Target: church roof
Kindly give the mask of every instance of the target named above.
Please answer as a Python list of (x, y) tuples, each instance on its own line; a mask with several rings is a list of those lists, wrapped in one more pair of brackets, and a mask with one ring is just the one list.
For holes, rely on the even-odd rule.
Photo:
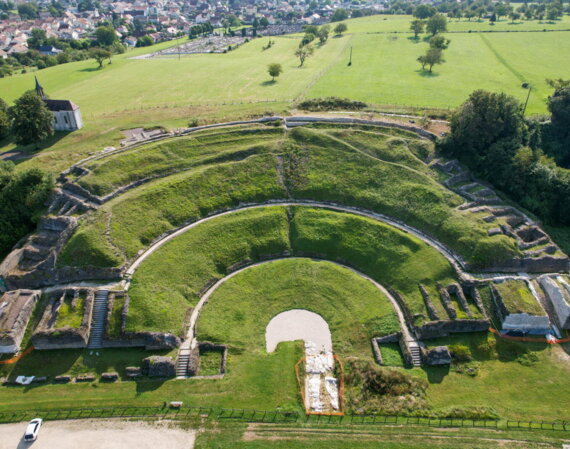
[(53, 112), (64, 111), (71, 111), (78, 110), (79, 106), (68, 100), (59, 100), (43, 99), (48, 109)]

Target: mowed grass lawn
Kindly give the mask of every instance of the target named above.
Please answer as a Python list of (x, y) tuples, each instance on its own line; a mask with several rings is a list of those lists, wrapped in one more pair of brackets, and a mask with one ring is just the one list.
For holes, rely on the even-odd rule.
[[(489, 20), (468, 19), (448, 19), (448, 32), (454, 32), (483, 31), (542, 31), (543, 29), (552, 30), (566, 30), (570, 29), (570, 17), (566, 15), (560, 20), (552, 21), (527, 21), (520, 20), (513, 23), (506, 18), (502, 18), (495, 23), (495, 25), (490, 25)], [(364, 33), (380, 33), (409, 32), (410, 23), (413, 18), (409, 15), (375, 15), (345, 21), (349, 27), (347, 34)]]
[(202, 310), (197, 325), (197, 337), (199, 341), (211, 341), (228, 344), (231, 352), (250, 351), (256, 353), (265, 353), (265, 330), (271, 319), (277, 314), (293, 309), (307, 309), (322, 316), (330, 327), (334, 352), (342, 356), (372, 357), (370, 338), (400, 331), (400, 327), (395, 311), (388, 298), (369, 281), (348, 269), (328, 262), (300, 258), (272, 261), (249, 268), (229, 279), (216, 290)]
[(426, 51), (428, 44), (421, 39), (416, 41), (410, 35), (396, 34), (355, 34), (350, 42), (353, 49), (352, 66), (347, 66), (348, 52), (309, 90), (309, 97), (327, 96), (336, 91), (344, 96), (375, 104), (446, 108), (453, 108), (462, 103), (473, 90), (480, 89), (504, 92), (514, 96), (524, 103), (528, 91), (520, 86), (524, 82), (530, 83), (532, 90), (527, 110), (529, 114), (546, 112), (546, 99), (553, 92), (546, 82), (547, 78), (564, 78), (570, 71), (570, 58), (559, 58), (560, 54), (570, 54), (570, 33), (564, 32), (545, 33), (448, 33), (451, 44), (444, 54), (445, 64), (434, 67), (432, 74), (422, 70), (416, 59)]
[[(219, 104), (226, 102), (243, 102), (271, 100), (282, 100), (291, 101), (302, 92), (306, 85), (339, 55), (350, 38), (332, 39), (317, 50), (301, 69), (294, 53), (299, 44), (297, 39), (274, 37), (276, 43), (268, 50), (262, 50), (268, 39), (256, 39), (226, 54), (198, 54), (181, 58), (129, 59), (133, 53), (115, 56), (111, 65), (105, 64), (104, 69), (98, 69), (95, 61), (91, 60), (62, 65), (37, 72), (0, 79), (0, 91), (7, 102), (11, 102), (25, 91), (34, 87), (34, 76), (37, 76), (49, 97), (56, 99), (61, 98), (70, 99), (80, 106), (86, 123), (91, 116), (115, 111), (144, 109), (158, 105)], [(278, 82), (272, 83), (267, 71), (267, 64), (277, 62), (283, 66), (284, 72), (279, 78)]]

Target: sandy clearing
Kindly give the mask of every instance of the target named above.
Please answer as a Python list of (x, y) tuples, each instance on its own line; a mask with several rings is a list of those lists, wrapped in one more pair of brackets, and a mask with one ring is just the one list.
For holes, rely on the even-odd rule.
[(73, 421), (51, 421), (45, 422), (40, 431), (37, 441), (30, 443), (25, 443), (22, 439), (27, 423), (8, 424), (0, 425), (0, 449), (113, 449), (193, 449), (195, 437), (195, 431), (187, 431), (173, 426), (168, 422), (147, 422), (107, 420), (75, 420)]
[(309, 341), (315, 343), (318, 349), (323, 349), (326, 351), (332, 351), (332, 346), (331, 333), (327, 322), (319, 315), (313, 312), (301, 309), (293, 309), (288, 311), (280, 313), (271, 319), (266, 329), (266, 348), (267, 352), (273, 352), (280, 342), (300, 340)]

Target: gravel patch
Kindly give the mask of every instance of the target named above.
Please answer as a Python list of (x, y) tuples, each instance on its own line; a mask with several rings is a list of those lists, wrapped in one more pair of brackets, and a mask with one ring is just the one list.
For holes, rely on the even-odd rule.
[(141, 449), (190, 449), (194, 448), (195, 432), (183, 430), (165, 422), (159, 423), (107, 420), (76, 420), (72, 421), (49, 421), (44, 423), (35, 442), (27, 443), (22, 440), (28, 422), (0, 425), (0, 449), (25, 449), (29, 448), (38, 449), (128, 449), (132, 448)]

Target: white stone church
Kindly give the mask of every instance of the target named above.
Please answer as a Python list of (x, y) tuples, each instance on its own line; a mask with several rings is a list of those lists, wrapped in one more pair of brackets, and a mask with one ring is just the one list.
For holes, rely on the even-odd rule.
[(82, 128), (83, 124), (80, 108), (75, 104), (69, 100), (52, 100), (47, 98), (42, 87), (36, 77), (36, 92), (41, 97), (53, 116), (53, 128), (57, 131), (73, 131)]

